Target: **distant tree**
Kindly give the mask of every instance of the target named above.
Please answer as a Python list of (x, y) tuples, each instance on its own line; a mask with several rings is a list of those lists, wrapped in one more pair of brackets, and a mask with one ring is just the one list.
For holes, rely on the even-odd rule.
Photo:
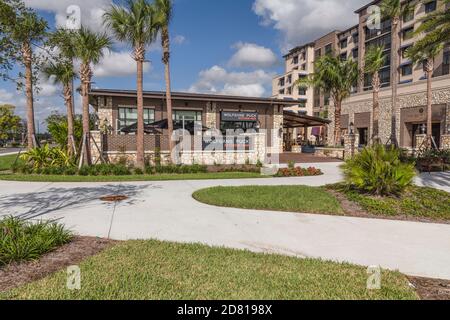
[(372, 114), (373, 121), (372, 125), (373, 129), (373, 133), (372, 137), (374, 142), (378, 142), (379, 136), (379, 94), (381, 83), (379, 73), (380, 69), (384, 66), (386, 61), (386, 57), (384, 53), (385, 48), (382, 46), (372, 46), (374, 47), (369, 47), (365, 55), (364, 71), (369, 74), (372, 78), (373, 98), (373, 116)]
[(334, 115), (334, 125), (335, 123), (334, 133), (335, 145), (341, 145), (341, 110), (343, 100), (348, 97), (354, 84), (357, 80), (359, 75), (358, 64), (351, 59), (347, 60), (342, 60), (338, 57), (330, 55), (326, 55), (318, 59), (315, 63), (314, 73), (309, 75), (307, 78), (298, 80), (296, 84), (301, 87), (313, 87), (321, 90), (325, 92), (329, 92), (333, 102), (335, 110)]
[(14, 114), (14, 107), (10, 105), (0, 105), (0, 140), (7, 140), (12, 137), (14, 137), (21, 127), (21, 118)]

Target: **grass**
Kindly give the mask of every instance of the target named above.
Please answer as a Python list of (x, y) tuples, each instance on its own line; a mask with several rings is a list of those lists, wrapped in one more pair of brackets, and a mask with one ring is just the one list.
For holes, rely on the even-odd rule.
[(422, 187), (414, 186), (407, 188), (405, 192), (399, 197), (378, 197), (359, 193), (353, 190), (349, 190), (340, 185), (328, 186), (342, 193), (350, 200), (357, 203), (368, 212), (375, 215), (392, 217), (399, 216), (403, 216), (409, 218), (425, 218), (440, 221), (450, 221), (450, 194), (447, 192), (427, 187)]
[(243, 187), (216, 187), (200, 190), (194, 193), (193, 196), (196, 200), (207, 204), (225, 207), (282, 211), (309, 213), (334, 214), (343, 214), (343, 210), (340, 205), (337, 199), (322, 188), (303, 186), (245, 186)]
[(71, 233), (65, 229), (62, 225), (55, 223), (42, 222), (36, 223), (27, 222), (17, 218), (9, 217), (0, 220), (0, 266), (14, 262), (33, 260), (37, 259), (42, 255), (70, 241), (72, 237)]
[(381, 290), (366, 290), (367, 276), (365, 268), (352, 265), (309, 259), (299, 259), (285, 256), (256, 254), (251, 252), (209, 247), (195, 244), (178, 244), (155, 241), (127, 241), (119, 244), (81, 263), (81, 291), (66, 290), (67, 276), (65, 269), (41, 280), (0, 295), (3, 299), (72, 299), (95, 300), (194, 299), (262, 299), (266, 300), (283, 299), (418, 299), (417, 295), (409, 286), (405, 276), (397, 272), (383, 271)]
[(0, 156), (0, 171), (3, 171), (10, 170), (11, 167), (15, 161), (17, 157), (16, 153), (12, 155)]
[(181, 180), (206, 180), (231, 179), (268, 178), (259, 173), (239, 172), (222, 172), (220, 173), (206, 173), (184, 174), (166, 174), (144, 175), (105, 176), (82, 176), (76, 175), (72, 176), (56, 175), (44, 175), (22, 174), (0, 174), (0, 180), (15, 181), (42, 182), (110, 182), (143, 181), (158, 181)]

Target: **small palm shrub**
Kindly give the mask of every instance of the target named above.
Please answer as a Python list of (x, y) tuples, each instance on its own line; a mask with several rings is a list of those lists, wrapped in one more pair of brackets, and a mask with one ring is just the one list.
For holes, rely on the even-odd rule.
[(355, 189), (361, 192), (385, 196), (394, 195), (398, 195), (403, 192), (406, 187), (410, 186), (416, 173), (414, 164), (410, 163), (405, 163), (401, 161), (401, 151), (393, 147), (387, 147), (378, 144), (364, 149), (352, 159), (346, 161), (342, 168), (347, 186)]
[(72, 237), (72, 233), (66, 229), (63, 225), (56, 223), (44, 222), (34, 223), (16, 218), (12, 217), (8, 217), (0, 220), (0, 266), (13, 262), (33, 260), (37, 259), (42, 255), (51, 251), (58, 247), (71, 241)]
[(27, 165), (31, 166), (33, 170), (46, 168), (53, 167), (67, 167), (73, 165), (73, 161), (63, 149), (59, 148), (51, 148), (47, 143), (42, 147), (34, 148), (24, 153), (20, 156), (21, 160), (25, 161)]

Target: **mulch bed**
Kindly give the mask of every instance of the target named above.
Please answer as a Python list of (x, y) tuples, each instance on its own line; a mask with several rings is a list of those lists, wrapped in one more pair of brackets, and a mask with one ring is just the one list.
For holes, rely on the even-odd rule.
[(115, 241), (105, 239), (89, 237), (75, 237), (72, 242), (57, 249), (41, 257), (39, 260), (27, 262), (10, 264), (0, 269), (0, 292), (4, 292), (27, 283), (39, 280), (53, 273), (63, 269), (69, 266), (78, 264), (85, 259), (96, 254), (113, 245)]
[(408, 279), (415, 289), (418, 294), (422, 300), (450, 300), (450, 280), (431, 279), (427, 278), (415, 277), (408, 277)]
[(346, 216), (366, 218), (375, 219), (394, 220), (407, 221), (418, 222), (429, 223), (450, 224), (450, 221), (446, 220), (438, 219), (432, 219), (424, 217), (415, 217), (403, 215), (389, 216), (378, 215), (369, 213), (363, 209), (360, 205), (348, 199), (344, 194), (334, 190), (326, 189), (326, 191), (333, 195), (340, 202), (341, 206), (344, 211)]

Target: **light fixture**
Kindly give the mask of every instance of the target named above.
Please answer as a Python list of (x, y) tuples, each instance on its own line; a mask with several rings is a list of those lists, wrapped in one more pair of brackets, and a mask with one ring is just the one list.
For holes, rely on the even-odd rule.
[(447, 134), (449, 134), (450, 136), (450, 122), (447, 126)]
[(354, 133), (354, 124), (352, 121), (349, 125), (350, 129), (350, 134), (353, 135)]

